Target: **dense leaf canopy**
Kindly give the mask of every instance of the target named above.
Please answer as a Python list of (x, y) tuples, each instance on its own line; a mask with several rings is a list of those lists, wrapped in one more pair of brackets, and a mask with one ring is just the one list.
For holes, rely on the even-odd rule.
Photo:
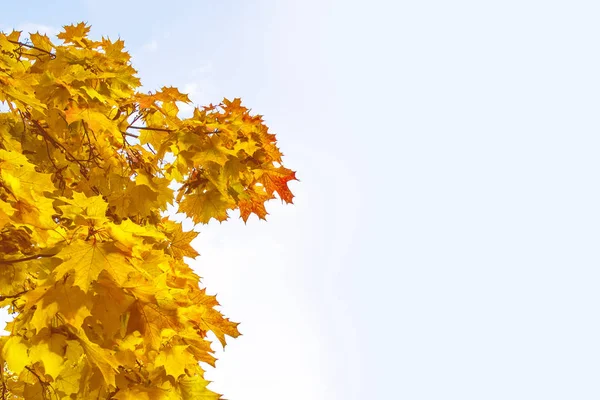
[(228, 211), (238, 209), (245, 222), (252, 213), (262, 219), (266, 217), (265, 202), (277, 196), (288, 204), (293, 199), (287, 183), (295, 178), (294, 172), (281, 165), (282, 155), (260, 116), (253, 116), (237, 99), (195, 109), (191, 118), (180, 118), (179, 107), (191, 100), (173, 86), (149, 93), (139, 92), (140, 82), (121, 41), (89, 39), (89, 27), (82, 23), (65, 27), (55, 42), (37, 33), (24, 38), (19, 31), (0, 35), (0, 99), (10, 110), (0, 114), (0, 306), (9, 307), (15, 318), (7, 327), (10, 335), (0, 339), (1, 399), (217, 399), (221, 397), (208, 389), (200, 362), (213, 366), (215, 361), (206, 333), (213, 332), (224, 347), (226, 336), (238, 337), (237, 325), (218, 312), (216, 297), (207, 294), (184, 258), (199, 255), (190, 245), (198, 232), (183, 230), (181, 223), (170, 220), (166, 212), (171, 204), (197, 224), (228, 219)]

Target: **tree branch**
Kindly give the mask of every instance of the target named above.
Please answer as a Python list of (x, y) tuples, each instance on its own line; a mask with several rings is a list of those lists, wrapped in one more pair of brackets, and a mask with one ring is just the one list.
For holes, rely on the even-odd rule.
[(0, 260), (0, 265), (4, 264), (5, 265), (33, 260), (41, 258), (48, 258), (53, 257), (57, 254), (37, 254), (39, 255), (35, 255), (22, 258), (19, 259), (9, 260), (4, 259)]
[(146, 130), (150, 130), (168, 132), (175, 132), (175, 130), (164, 128), (158, 128), (146, 127), (142, 127), (130, 125), (127, 128), (127, 129), (132, 128), (130, 129)]
[[(46, 50), (24, 43), (17, 41), (9, 40), (10, 43), (16, 44), (20, 46), (28, 48), (39, 51), (48, 55), (52, 57), (50, 58), (56, 58), (56, 55)], [(34, 56), (36, 55), (31, 55)]]
[(5, 299), (21, 297), (20, 296), (28, 292), (27, 290), (11, 295), (0, 295), (0, 301), (4, 301)]
[(45, 138), (46, 138), (57, 148), (61, 149), (67, 160), (76, 162), (80, 166), (80, 171), (85, 178), (88, 179), (87, 172), (87, 167), (81, 163), (87, 160), (79, 160), (74, 157), (67, 149), (67, 148), (55, 139), (49, 134), (46, 131), (42, 125), (36, 120), (30, 120), (37, 128), (39, 133)]

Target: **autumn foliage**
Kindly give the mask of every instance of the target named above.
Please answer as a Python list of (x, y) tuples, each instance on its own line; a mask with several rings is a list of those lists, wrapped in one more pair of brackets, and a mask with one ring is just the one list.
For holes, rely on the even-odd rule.
[(253, 116), (237, 99), (195, 109), (191, 118), (181, 118), (178, 105), (190, 102), (188, 96), (169, 86), (148, 94), (139, 92), (140, 82), (121, 41), (89, 39), (89, 27), (82, 23), (65, 27), (54, 42), (44, 35), (0, 34), (0, 99), (10, 111), (0, 113), (0, 306), (8, 307), (15, 320), (6, 326), (10, 335), (0, 338), (1, 399), (220, 399), (207, 386), (200, 362), (214, 366), (215, 360), (206, 334), (212, 331), (224, 347), (226, 336), (238, 337), (237, 325), (219, 313), (215, 297), (207, 294), (184, 258), (199, 255), (189, 244), (197, 234), (167, 217), (167, 206), (171, 204), (197, 224), (228, 219), (228, 210), (238, 210), (245, 222), (251, 214), (266, 218), (265, 202), (277, 196), (289, 204), (293, 197), (286, 184), (295, 179), (294, 172), (282, 166), (280, 151), (260, 116)]

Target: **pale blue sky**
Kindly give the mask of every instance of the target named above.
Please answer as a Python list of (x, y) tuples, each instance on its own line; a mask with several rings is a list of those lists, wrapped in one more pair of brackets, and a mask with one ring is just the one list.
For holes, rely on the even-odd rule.
[(297, 195), (294, 207), (271, 203), (269, 223), (233, 221), (204, 227), (195, 245), (202, 255), (194, 264), (209, 290), (217, 293), (227, 315), (240, 322), (243, 336), (231, 343), (210, 375), (214, 388), (233, 400), (319, 400), (342, 399), (463, 400), (600, 399), (600, 262), (599, 119), (600, 102), (599, 7), (594, 1), (343, 1), (339, 0), (277, 1), (29, 1), (26, 8), (13, 2), (2, 5), (0, 28), (43, 25), (50, 29), (81, 20), (92, 23), (92, 34), (124, 38), (147, 89), (172, 84), (188, 90), (197, 104), (238, 96), (264, 118), (277, 135), (288, 164), (303, 182), (292, 184)]

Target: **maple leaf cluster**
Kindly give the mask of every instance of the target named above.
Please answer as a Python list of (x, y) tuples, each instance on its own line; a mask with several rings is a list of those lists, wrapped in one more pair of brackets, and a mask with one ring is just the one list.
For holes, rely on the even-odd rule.
[(220, 399), (219, 395), (209, 390), (200, 361), (214, 367), (215, 359), (206, 333), (212, 332), (225, 347), (226, 336), (238, 337), (237, 323), (231, 322), (218, 311), (216, 297), (207, 294), (184, 258), (199, 255), (189, 244), (198, 233), (183, 231), (181, 224), (164, 216), (170, 204), (197, 223), (228, 219), (228, 211), (238, 209), (245, 222), (252, 213), (262, 219), (266, 217), (265, 202), (277, 196), (288, 204), (293, 199), (287, 183), (295, 178), (294, 172), (282, 166), (281, 153), (260, 116), (253, 116), (237, 99), (195, 109), (191, 118), (180, 118), (178, 106), (191, 100), (172, 86), (150, 93), (139, 93), (140, 81), (121, 40), (90, 40), (89, 27), (82, 23), (64, 27), (55, 44), (46, 35), (34, 34), (22, 39), (20, 31), (0, 35), (0, 98), (11, 110), (0, 114), (0, 307), (9, 307), (15, 318), (7, 326), (10, 335), (0, 339), (0, 399)]

